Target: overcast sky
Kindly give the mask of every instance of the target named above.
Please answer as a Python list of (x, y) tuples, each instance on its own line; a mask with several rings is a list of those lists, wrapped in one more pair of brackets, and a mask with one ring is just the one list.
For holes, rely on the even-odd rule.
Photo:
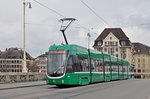
[[(87, 28), (91, 31), (91, 48), (93, 45), (94, 41), (98, 36), (104, 29), (110, 27), (105, 23), (107, 22), (112, 28), (121, 28), (129, 38), (131, 42), (140, 42), (146, 45), (150, 46), (150, 0), (81, 0), (84, 2), (102, 18), (107, 21), (105, 22), (96, 16), (79, 0), (35, 0), (54, 10), (66, 17), (76, 18), (78, 20), (74, 23), (65, 31), (69, 44), (77, 44), (82, 46), (87, 47), (87, 35), (88, 31), (80, 26), (81, 25)], [(65, 43), (62, 33), (59, 31), (61, 23), (58, 21), (63, 17), (53, 12), (42, 6), (33, 0), (26, 0), (26, 2), (31, 2), (32, 6), (32, 9), (29, 9), (26, 5), (26, 49), (32, 57), (36, 57), (42, 53), (48, 51), (49, 46), (53, 44), (57, 44)], [(7, 48), (14, 47), (23, 48), (23, 0), (0, 0), (0, 50), (3, 51)]]

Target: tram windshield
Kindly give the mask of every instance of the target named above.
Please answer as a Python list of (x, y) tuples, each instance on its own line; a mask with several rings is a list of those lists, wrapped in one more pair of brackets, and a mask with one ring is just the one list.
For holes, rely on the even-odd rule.
[(63, 75), (65, 71), (65, 68), (67, 56), (67, 51), (61, 50), (57, 50), (53, 51), (55, 50), (51, 51), (53, 50), (49, 51), (48, 58), (47, 72), (49, 76), (54, 77), (58, 77)]

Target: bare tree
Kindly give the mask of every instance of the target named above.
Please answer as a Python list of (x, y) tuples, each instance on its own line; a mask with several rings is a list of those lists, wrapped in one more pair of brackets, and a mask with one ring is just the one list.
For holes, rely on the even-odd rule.
[(28, 71), (29, 72), (39, 72), (39, 70), (38, 61), (33, 61), (33, 62), (29, 64)]

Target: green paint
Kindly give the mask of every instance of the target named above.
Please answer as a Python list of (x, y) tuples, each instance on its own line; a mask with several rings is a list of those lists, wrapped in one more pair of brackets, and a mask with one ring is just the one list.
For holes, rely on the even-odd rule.
[[(128, 69), (129, 64), (130, 63), (114, 56), (109, 55), (107, 54), (101, 53), (101, 52), (89, 49), (76, 45), (72, 44), (73, 45), (54, 45), (50, 46), (49, 50), (69, 50), (68, 57), (71, 55), (75, 55), (83, 57), (88, 58), (89, 62), (88, 62), (90, 66), (90, 70), (89, 72), (85, 72), (69, 73), (65, 74), (64, 76), (59, 78), (60, 77), (53, 77), (49, 78), (47, 74), (46, 78), (47, 84), (52, 85), (89, 85), (87, 84), (92, 83), (104, 81), (108, 81), (122, 79), (126, 79), (130, 77), (130, 75), (129, 74), (124, 74), (122, 70), (122, 73), (119, 72), (119, 69), (121, 65), (123, 70), (123, 65), (127, 66)], [(91, 59), (102, 60), (103, 60), (103, 72), (97, 72), (99, 73), (92, 72)], [(110, 62), (110, 73), (105, 73), (105, 62)], [(113, 71), (112, 73), (112, 63), (117, 63), (118, 65), (118, 72), (114, 73)], [(126, 72), (128, 73), (128, 71)]]
[(105, 82), (105, 65), (104, 58), (104, 54), (102, 52), (103, 64), (103, 79)]
[(112, 56), (109, 56), (110, 60), (110, 81), (112, 78), (112, 67), (111, 64), (112, 66), (111, 62), (112, 64), (111, 57)]

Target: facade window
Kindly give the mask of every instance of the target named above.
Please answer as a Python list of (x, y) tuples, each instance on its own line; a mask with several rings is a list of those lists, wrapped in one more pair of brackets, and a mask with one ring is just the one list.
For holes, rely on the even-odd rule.
[(110, 53), (110, 48), (108, 48), (108, 53)]
[(145, 59), (143, 59), (143, 62), (145, 62)]
[(112, 42), (110, 42), (110, 46), (112, 46)]
[(126, 59), (126, 54), (123, 54), (123, 59)]
[(108, 42), (108, 46), (110, 46), (110, 42)]
[(138, 59), (138, 62), (140, 62), (140, 59)]
[(139, 69), (140, 68), (140, 64), (138, 64)]
[(105, 42), (105, 46), (107, 46), (107, 42)]
[(142, 70), (138, 69), (138, 73), (142, 72), (140, 71)]
[(107, 52), (107, 48), (104, 48), (104, 51)]
[(136, 72), (136, 69), (134, 69), (134, 72)]
[(144, 53), (143, 56), (144, 57), (145, 57)]
[(114, 42), (112, 42), (112, 46), (114, 46)]
[(142, 71), (145, 72), (145, 70)]
[(118, 48), (116, 48), (116, 52), (118, 52)]
[(118, 57), (118, 54), (116, 54), (116, 57)]
[(98, 46), (100, 45), (99, 42), (97, 42)]
[(110, 40), (112, 40), (112, 37), (110, 37)]
[(126, 52), (126, 48), (123, 48), (122, 51), (124, 54)]
[(116, 46), (118, 46), (118, 42), (116, 42)]
[(111, 53), (114, 53), (114, 48), (109, 49), (111, 50)]
[(101, 42), (99, 40), (98, 45), (99, 46), (101, 46)]
[(125, 46), (125, 41), (122, 41), (121, 44), (123, 46)]
[(140, 53), (138, 53), (138, 57), (140, 57)]
[(143, 64), (143, 67), (145, 67), (145, 64)]

